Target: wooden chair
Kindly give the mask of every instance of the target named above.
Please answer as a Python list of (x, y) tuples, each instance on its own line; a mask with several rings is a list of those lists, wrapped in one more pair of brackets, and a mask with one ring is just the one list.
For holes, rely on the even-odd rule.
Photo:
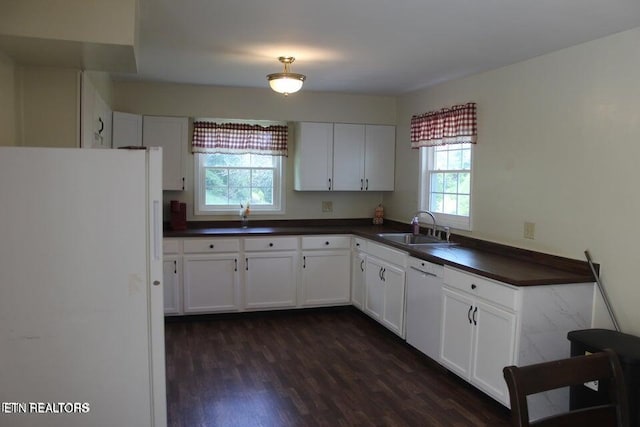
[[(617, 355), (610, 348), (603, 351), (585, 356), (581, 356), (521, 367), (507, 366), (502, 370), (509, 389), (512, 415), (512, 425), (516, 427), (536, 426), (541, 427), (582, 426), (596, 426), (600, 427), (611, 426), (627, 427), (630, 425), (627, 393), (621, 368)], [(536, 393), (559, 388), (578, 385), (594, 380), (598, 380), (601, 387), (608, 384), (609, 388), (610, 403), (598, 406), (575, 410), (530, 422), (527, 401), (527, 396)]]

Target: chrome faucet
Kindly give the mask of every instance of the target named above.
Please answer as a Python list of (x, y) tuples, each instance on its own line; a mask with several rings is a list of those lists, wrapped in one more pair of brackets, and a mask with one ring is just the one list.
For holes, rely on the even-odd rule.
[(420, 218), (420, 214), (426, 214), (430, 216), (433, 222), (432, 233), (430, 233), (434, 236), (436, 235), (437, 225), (435, 217), (433, 213), (429, 211), (425, 210), (417, 210), (413, 217), (418, 219), (418, 223)]

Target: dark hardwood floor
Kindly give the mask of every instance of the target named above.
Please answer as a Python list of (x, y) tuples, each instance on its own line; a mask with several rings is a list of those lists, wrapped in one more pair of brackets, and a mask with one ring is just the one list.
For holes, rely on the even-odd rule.
[(170, 319), (166, 323), (168, 425), (174, 427), (215, 426), (496, 426), (509, 426), (508, 410), (446, 371), (376, 323), (353, 308), (325, 311), (296, 311), (245, 315), (233, 317), (208, 317), (203, 320), (185, 319)]

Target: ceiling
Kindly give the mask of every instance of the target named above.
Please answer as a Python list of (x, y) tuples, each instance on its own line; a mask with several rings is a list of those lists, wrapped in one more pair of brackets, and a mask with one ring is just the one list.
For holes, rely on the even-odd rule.
[(452, 79), (499, 67), (628, 29), (640, 26), (640, 0), (288, 0), (249, 1), (245, 0), (140, 0), (140, 43), (137, 51), (138, 74), (118, 77), (172, 82), (241, 87), (268, 87), (266, 74), (283, 71), (277, 56), (293, 56), (297, 59), (290, 69), (308, 76), (303, 90), (385, 95), (397, 95)]

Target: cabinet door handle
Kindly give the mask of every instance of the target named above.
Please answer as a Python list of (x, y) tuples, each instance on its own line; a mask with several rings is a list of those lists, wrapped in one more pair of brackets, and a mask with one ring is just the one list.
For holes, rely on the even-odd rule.
[(182, 177), (182, 190), (185, 190), (185, 179), (186, 178)]
[(468, 311), (468, 319), (470, 324), (474, 323), (473, 322), (471, 317), (472, 309), (473, 311), (473, 306), (471, 305)]
[(248, 258), (245, 258), (245, 270), (247, 271), (249, 270), (248, 265)]
[(331, 244), (330, 243), (329, 241), (325, 241), (325, 245), (327, 246)]
[(173, 261), (174, 265), (174, 274), (177, 274), (177, 261), (175, 260)]
[(386, 271), (386, 268), (383, 268), (382, 271), (382, 281), (386, 281), (385, 275)]
[(364, 187), (364, 181), (365, 180), (361, 179), (361, 185), (360, 190), (362, 191)]
[(234, 259), (234, 271), (237, 272), (238, 270), (238, 264), (237, 266), (238, 260), (236, 259), (238, 258)]
[(364, 272), (364, 260), (365, 262), (364, 258), (362, 261), (361, 259), (360, 267), (362, 272)]
[(306, 268), (306, 256), (303, 256), (303, 268)]
[(365, 191), (368, 191), (368, 187), (369, 183), (368, 182), (368, 178), (364, 181), (366, 182)]
[(382, 267), (380, 267), (379, 272), (379, 277), (382, 282)]
[(478, 287), (474, 284), (471, 284), (471, 289), (474, 290)]
[(476, 317), (477, 315), (478, 307), (476, 306), (473, 312), (473, 324), (476, 325), (477, 325), (477, 317)]
[(275, 245), (273, 243), (269, 243), (269, 247), (273, 247)]
[(328, 180), (328, 190), (331, 190), (332, 188), (332, 181), (330, 177)]

